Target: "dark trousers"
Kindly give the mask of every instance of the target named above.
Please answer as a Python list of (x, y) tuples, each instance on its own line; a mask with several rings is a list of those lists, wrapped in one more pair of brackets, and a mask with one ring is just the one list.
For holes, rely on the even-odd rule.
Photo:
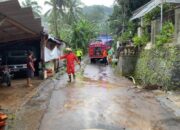
[(33, 70), (27, 68), (27, 78), (33, 78), (34, 77), (34, 73)]
[(78, 56), (78, 59), (81, 63), (81, 56)]
[(104, 57), (103, 59), (103, 63), (107, 65), (108, 64), (107, 57)]

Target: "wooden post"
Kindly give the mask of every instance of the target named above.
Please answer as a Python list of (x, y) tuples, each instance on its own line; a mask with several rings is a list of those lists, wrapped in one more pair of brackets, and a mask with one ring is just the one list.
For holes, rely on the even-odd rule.
[[(48, 40), (48, 35), (46, 34), (42, 34), (41, 39), (40, 47), (41, 51), (41, 60), (42, 68), (43, 68), (44, 65), (45, 67), (45, 48), (47, 44)], [(43, 72), (43, 78), (44, 78), (48, 77), (44, 75), (46, 75), (45, 70), (42, 69), (42, 74)]]

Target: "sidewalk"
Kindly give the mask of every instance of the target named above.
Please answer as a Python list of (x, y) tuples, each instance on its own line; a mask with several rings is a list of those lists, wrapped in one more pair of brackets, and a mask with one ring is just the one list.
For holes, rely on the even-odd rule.
[(178, 92), (172, 92), (168, 93), (168, 97), (180, 110), (180, 91)]
[(160, 91), (158, 95), (156, 90), (155, 94), (157, 95), (158, 102), (159, 101), (162, 105), (163, 106), (173, 111), (173, 112), (179, 119), (180, 115), (180, 91), (172, 92), (172, 91), (165, 93), (161, 92)]

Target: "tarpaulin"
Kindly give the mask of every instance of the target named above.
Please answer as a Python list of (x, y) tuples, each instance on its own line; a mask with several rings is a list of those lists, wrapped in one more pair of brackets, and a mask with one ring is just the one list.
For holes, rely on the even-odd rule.
[(45, 48), (45, 52), (44, 50), (45, 54), (45, 62), (46, 62), (59, 58), (60, 54), (60, 50), (56, 47), (52, 50), (51, 50), (46, 47)]

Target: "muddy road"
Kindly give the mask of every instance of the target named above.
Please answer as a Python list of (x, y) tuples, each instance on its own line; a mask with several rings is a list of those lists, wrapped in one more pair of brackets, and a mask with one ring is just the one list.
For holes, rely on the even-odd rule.
[(160, 104), (156, 99), (154, 94), (148, 91), (135, 89), (132, 83), (128, 80), (122, 77), (118, 77), (113, 74), (113, 70), (109, 66), (97, 65), (87, 65), (84, 70), (84, 74), (78, 74), (76, 80), (71, 83), (66, 83), (66, 78), (60, 79), (62, 80), (59, 85), (56, 85), (52, 93), (48, 107), (44, 114), (40, 123), (40, 130), (180, 130), (180, 119), (174, 116), (171, 110), (167, 109)]

